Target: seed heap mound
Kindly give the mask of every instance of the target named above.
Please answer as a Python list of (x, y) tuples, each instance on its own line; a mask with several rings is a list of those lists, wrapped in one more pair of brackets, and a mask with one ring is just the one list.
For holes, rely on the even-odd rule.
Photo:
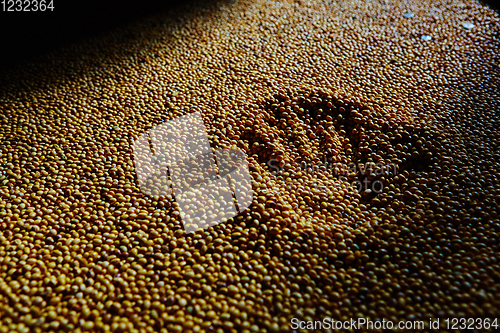
[[(284, 1), (256, 0), (189, 5), (175, 13), (161, 14), (97, 39), (63, 49), (37, 61), (3, 74), (0, 102), (0, 331), (39, 332), (49, 331), (144, 332), (288, 332), (291, 318), (344, 320), (360, 317), (398, 321), (453, 317), (500, 317), (499, 181), (500, 15), (474, 1)], [(213, 148), (238, 148), (246, 154), (252, 176), (253, 202), (247, 211), (219, 225), (186, 236), (173, 196), (151, 197), (139, 191), (132, 155), (132, 142), (153, 126), (196, 110), (202, 114)], [(318, 165), (324, 161), (357, 167), (339, 172), (297, 170), (291, 162)], [(375, 173), (372, 165), (387, 167), (391, 172)], [(374, 183), (383, 184), (381, 191), (371, 189)], [(360, 190), (351, 184), (357, 179), (363, 186)]]

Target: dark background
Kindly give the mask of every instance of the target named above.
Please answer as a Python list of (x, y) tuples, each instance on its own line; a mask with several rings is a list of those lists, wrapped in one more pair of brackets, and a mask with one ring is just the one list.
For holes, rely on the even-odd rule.
[[(173, 0), (155, 1), (148, 0), (138, 1), (124, 0), (120, 1), (112, 0), (104, 0), (100, 1), (94, 0), (85, 1), (63, 0), (53, 0), (54, 10), (42, 12), (3, 12), (3, 6), (0, 2), (0, 70), (10, 67), (16, 64), (50, 51), (61, 46), (95, 36), (121, 26), (126, 25), (163, 10), (177, 7), (182, 2)], [(183, 4), (191, 0), (182, 0)], [(47, 4), (51, 0), (46, 0)]]
[[(85, 1), (63, 0), (54, 0), (54, 11), (36, 12), (4, 12), (0, 3), (0, 71), (69, 43), (73, 43), (133, 22), (159, 11), (179, 8), (180, 3), (195, 2), (191, 0), (172, 0), (156, 1), (148, 0), (138, 1), (124, 0), (120, 1), (112, 0), (104, 0), (100, 1), (94, 0)], [(490, 6), (498, 10), (498, 6), (495, 0), (487, 0)]]

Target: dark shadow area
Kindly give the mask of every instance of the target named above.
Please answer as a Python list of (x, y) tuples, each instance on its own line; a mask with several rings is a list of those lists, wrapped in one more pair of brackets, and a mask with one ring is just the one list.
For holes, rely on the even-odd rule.
[(484, 4), (487, 4), (489, 7), (494, 9), (498, 11), (499, 9), (500, 11), (500, 2), (499, 4), (498, 0), (481, 0), (480, 2)]
[[(167, 0), (163, 1), (135, 1), (127, 0), (123, 1), (111, 0), (99, 1), (95, 0), (85, 1), (65, 1), (53, 0), (53, 10), (47, 9), (45, 11), (3, 11), (3, 4), (0, 4), (0, 41), (2, 51), (0, 57), (0, 71), (10, 68), (25, 61), (32, 59), (66, 45), (97, 36), (119, 27), (128, 25), (150, 15), (173, 8), (186, 1)], [(5, 10), (9, 7), (6, 0)], [(30, 9), (36, 8), (32, 5)], [(44, 3), (49, 4), (50, 0)]]
[[(210, 16), (215, 14), (223, 3), (232, 3), (232, 0), (187, 0), (183, 1), (167, 0), (160, 2), (149, 0), (137, 4), (129, 0), (122, 2), (108, 0), (98, 4), (96, 0), (79, 4), (58, 4), (54, 2), (54, 10), (41, 12), (2, 12), (0, 3), (0, 81), (0, 93), (10, 94), (37, 89), (46, 89), (57, 80), (75, 80), (106, 65), (106, 61), (134, 57), (139, 66), (148, 60), (139, 53), (152, 45), (157, 37), (162, 38), (162, 27), (184, 26), (199, 13)], [(155, 30), (156, 36), (143, 37), (141, 32), (143, 24), (159, 28)]]

